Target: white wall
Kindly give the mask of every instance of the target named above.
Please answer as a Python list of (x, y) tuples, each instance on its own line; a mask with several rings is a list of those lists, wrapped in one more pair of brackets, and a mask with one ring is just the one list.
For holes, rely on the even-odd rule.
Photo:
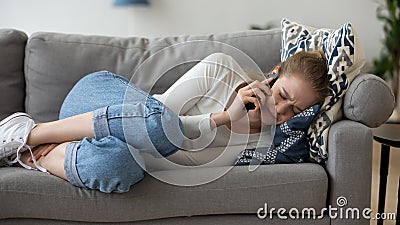
[(125, 8), (116, 8), (112, 6), (112, 0), (0, 0), (0, 28), (14, 28), (22, 30), (29, 34), (39, 31), (49, 31), (71, 33), (114, 35), (124, 36), (128, 35), (128, 27), (132, 17), (131, 12)]
[(376, 0), (317, 0), (185, 0), (148, 0), (152, 3), (150, 7), (116, 7), (112, 5), (113, 0), (0, 0), (0, 28), (14, 28), (22, 30), (29, 34), (38, 31), (51, 31), (69, 33), (94, 34), (117, 36), (135, 36), (156, 37), (170, 35), (219, 33), (243, 30), (249, 29), (250, 25), (263, 25), (270, 21), (274, 22), (278, 27), (280, 21), (283, 17), (316, 27), (324, 27), (335, 28), (346, 22), (350, 21), (358, 32), (366, 54), (368, 62), (379, 54), (381, 46), (380, 40), (383, 36), (381, 23), (376, 19), (376, 11), (377, 5)]

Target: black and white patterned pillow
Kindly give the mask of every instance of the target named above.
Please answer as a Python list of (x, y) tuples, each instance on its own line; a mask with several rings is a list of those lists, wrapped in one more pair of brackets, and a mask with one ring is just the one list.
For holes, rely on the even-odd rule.
[(272, 146), (268, 148), (251, 149), (247, 149), (241, 152), (235, 164), (236, 166), (249, 165), (252, 161), (261, 164), (274, 164), (307, 162), (309, 158), (309, 144), (307, 138), (307, 131), (310, 125), (318, 113), (320, 106), (315, 104), (314, 106), (310, 107), (278, 126), (277, 125), (272, 145)]
[(327, 143), (328, 132), (332, 123), (340, 119), (342, 115), (341, 112), (342, 98), (347, 90), (350, 83), (359, 73), (365, 62), (365, 57), (362, 48), (351, 24), (347, 23), (338, 29), (319, 29), (293, 22), (287, 19), (283, 19), (281, 24), (282, 28), (282, 38), (281, 61), (284, 61), (297, 52), (302, 51), (308, 51), (320, 49), (324, 51), (328, 64), (328, 74), (330, 82), (330, 94), (325, 100), (320, 110), (321, 112), (316, 119), (311, 125), (308, 131), (310, 146), (310, 158), (316, 161), (320, 162), (328, 158)]

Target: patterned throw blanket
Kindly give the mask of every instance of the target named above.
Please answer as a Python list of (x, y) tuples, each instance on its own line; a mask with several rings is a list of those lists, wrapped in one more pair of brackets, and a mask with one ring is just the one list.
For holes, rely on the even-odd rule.
[[(321, 163), (328, 159), (328, 148), (327, 150), (328, 135), (331, 124), (341, 119), (342, 115), (341, 110), (343, 97), (353, 79), (359, 74), (361, 69), (365, 62), (365, 57), (362, 48), (351, 24), (347, 23), (338, 29), (319, 29), (303, 25), (283, 19), (281, 24), (282, 26), (282, 38), (281, 61), (284, 61), (297, 52), (301, 51), (324, 50), (328, 63), (328, 74), (330, 82), (330, 94), (325, 100), (319, 110), (319, 114), (307, 117), (305, 120), (302, 113), (278, 127), (274, 137), (273, 144), (269, 149), (260, 151), (268, 153), (260, 155), (259, 150), (251, 149), (244, 150), (239, 156), (236, 165), (248, 165), (252, 157), (262, 160), (262, 164), (300, 162), (305, 160), (306, 158), (311, 161)], [(300, 135), (302, 140), (295, 141), (290, 145), (278, 148), (279, 142), (286, 139), (294, 140), (299, 137), (300, 131), (295, 131), (298, 127), (286, 132), (292, 119), (297, 118), (302, 120), (308, 131)], [(308, 142), (308, 144), (303, 146), (296, 144), (299, 142)], [(281, 160), (284, 155), (286, 160)], [(286, 156), (290, 151), (290, 157)], [(304, 156), (307, 151), (308, 157)]]

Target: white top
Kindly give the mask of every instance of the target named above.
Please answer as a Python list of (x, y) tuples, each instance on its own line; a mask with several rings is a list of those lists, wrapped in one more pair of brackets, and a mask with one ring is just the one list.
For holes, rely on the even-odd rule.
[[(176, 163), (184, 165), (197, 165), (206, 163), (211, 161), (224, 152), (224, 159), (214, 163), (213, 166), (228, 166), (233, 165), (239, 153), (246, 148), (255, 148), (260, 142), (260, 134), (238, 134), (233, 132), (225, 125), (212, 129), (210, 125), (211, 120), (210, 117), (211, 113), (223, 112), (230, 97), (238, 86), (244, 82), (248, 83), (256, 79), (261, 80), (265, 78), (261, 75), (252, 79), (245, 73), (232, 57), (221, 53), (216, 53), (207, 57), (192, 68), (179, 79), (164, 93), (160, 95), (156, 94), (152, 96), (162, 102), (179, 115), (184, 127), (184, 133), (187, 138), (184, 140), (183, 149), (166, 158)], [(272, 135), (265, 135), (263, 132), (263, 140), (264, 146), (272, 142)]]

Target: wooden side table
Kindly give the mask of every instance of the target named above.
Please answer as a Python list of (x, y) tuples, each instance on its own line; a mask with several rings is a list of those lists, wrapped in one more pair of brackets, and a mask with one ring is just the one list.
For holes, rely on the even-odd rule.
[(400, 202), (400, 177), (399, 179), (398, 194), (397, 209), (396, 221), (396, 225), (400, 225), (400, 220), (399, 216), (400, 212), (400, 206), (399, 208)]
[[(377, 142), (381, 143), (381, 151), (380, 174), (380, 184), (379, 188), (378, 209), (378, 213), (381, 214), (384, 212), (387, 183), (389, 163), (390, 153), (390, 147), (400, 148), (400, 124), (384, 124), (379, 127), (372, 129), (373, 134), (374, 138)], [(382, 225), (384, 220), (380, 219), (377, 222), (378, 225)], [(397, 220), (396, 224), (399, 224), (400, 219), (396, 217)], [(397, 216), (399, 213), (399, 209), (398, 211), (399, 206), (397, 206)], [(398, 195), (398, 205), (400, 199)]]

